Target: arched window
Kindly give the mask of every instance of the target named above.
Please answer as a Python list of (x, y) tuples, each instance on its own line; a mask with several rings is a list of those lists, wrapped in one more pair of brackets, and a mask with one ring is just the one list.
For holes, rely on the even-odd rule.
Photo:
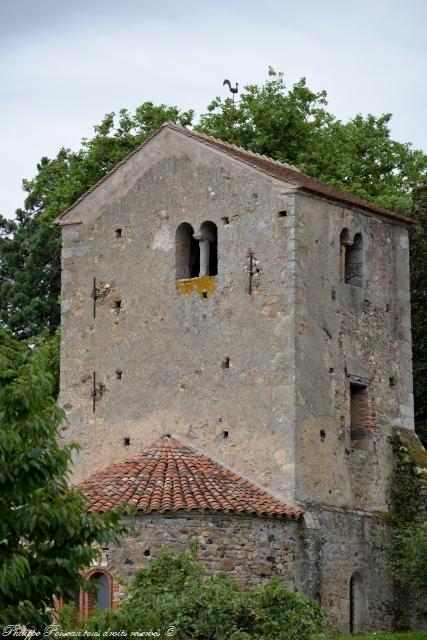
[(340, 280), (345, 281), (346, 262), (347, 250), (352, 244), (350, 239), (349, 230), (345, 227), (340, 234)]
[(363, 238), (361, 233), (357, 233), (354, 237), (353, 242), (347, 249), (346, 253), (345, 268), (345, 282), (352, 285), (361, 287), (363, 283)]
[(102, 571), (96, 571), (90, 575), (89, 580), (90, 583), (95, 586), (95, 591), (83, 594), (83, 613), (84, 617), (90, 616), (96, 609), (103, 610), (109, 610), (112, 606), (112, 602), (111, 581), (109, 576)]
[(217, 275), (218, 271), (218, 261), (217, 238), (217, 227), (212, 221), (206, 221), (201, 225), (199, 233), (194, 236), (199, 241), (200, 251), (200, 276), (208, 275), (213, 276)]
[(176, 236), (176, 279), (186, 279), (198, 277), (200, 269), (199, 247), (199, 243), (194, 237), (194, 228), (188, 223), (184, 222), (177, 227)]
[(98, 609), (102, 610), (106, 610), (111, 608), (111, 597), (110, 582), (108, 576), (104, 573), (98, 573), (91, 577), (90, 582), (96, 582), (97, 587), (96, 596), (96, 604)]
[(350, 579), (349, 586), (349, 629), (350, 633), (357, 633), (364, 630), (366, 621), (367, 605), (363, 578), (360, 572), (354, 572)]

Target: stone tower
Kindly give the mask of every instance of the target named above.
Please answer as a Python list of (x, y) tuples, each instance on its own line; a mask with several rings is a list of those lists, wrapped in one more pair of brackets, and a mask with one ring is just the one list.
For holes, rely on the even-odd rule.
[[(68, 416), (62, 432), (65, 442), (77, 441), (82, 448), (75, 460), (76, 482), (141, 450), (171, 431), (268, 489), (287, 503), (306, 508), (307, 545), (306, 591), (323, 588), (338, 602), (341, 585), (347, 582), (353, 565), (343, 558), (341, 568), (331, 560), (345, 542), (352, 558), (360, 552), (371, 575), (372, 592), (381, 592), (370, 549), (363, 551), (375, 512), (387, 510), (387, 493), (392, 465), (391, 436), (394, 426), (413, 430), (408, 250), (408, 219), (326, 186), (291, 167), (169, 123), (160, 129), (57, 219), (63, 231), (62, 285), (61, 401)], [(322, 534), (334, 527), (336, 536), (324, 554), (324, 573), (315, 577), (309, 565)], [(348, 607), (348, 592), (336, 606), (340, 621)], [(378, 607), (371, 605), (372, 620), (378, 615)]]

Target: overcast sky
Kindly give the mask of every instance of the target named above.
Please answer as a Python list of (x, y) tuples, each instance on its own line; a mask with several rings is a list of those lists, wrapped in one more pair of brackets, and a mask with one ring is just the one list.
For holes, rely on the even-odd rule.
[(31, 178), (36, 172), (36, 164), (43, 154), (53, 158), (61, 146), (77, 149), (81, 138), (92, 134), (92, 128), (105, 113), (125, 107), (132, 109), (147, 100), (203, 110), (215, 95), (227, 95), (221, 84), (224, 78), (244, 83), (264, 83), (269, 65), (284, 73), (289, 85), (304, 75), (311, 89), (327, 89), (330, 110), (343, 120), (360, 113), (393, 112), (392, 134), (397, 139), (427, 151), (426, 107), (427, 103), (427, 0), (421, 0), (163, 0), (0, 0), (0, 213), (12, 218), (15, 209), (23, 204), (22, 178)]

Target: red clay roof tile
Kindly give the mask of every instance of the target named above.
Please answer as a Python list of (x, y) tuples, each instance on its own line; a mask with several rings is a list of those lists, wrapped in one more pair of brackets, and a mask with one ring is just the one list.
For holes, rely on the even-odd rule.
[(200, 452), (181, 442), (175, 437), (167, 436), (147, 449), (121, 463), (113, 465), (92, 475), (77, 486), (86, 494), (87, 512), (103, 512), (110, 508), (125, 504), (134, 504), (139, 511), (147, 512), (184, 511), (207, 511), (252, 514), (261, 516), (297, 518), (302, 515), (302, 511), (296, 507), (289, 506), (263, 489)]

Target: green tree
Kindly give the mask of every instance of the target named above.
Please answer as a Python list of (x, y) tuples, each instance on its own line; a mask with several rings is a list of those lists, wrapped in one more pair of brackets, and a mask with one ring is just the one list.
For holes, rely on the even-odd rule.
[(72, 447), (60, 447), (58, 441), (58, 428), (63, 419), (63, 413), (55, 401), (57, 350), (56, 340), (39, 340), (37, 345), (29, 346), (22, 341), (18, 342), (5, 330), (0, 331), (0, 626), (22, 623), (37, 628), (51, 621), (52, 596), (71, 598), (84, 583), (78, 572), (89, 566), (98, 553), (94, 545), (103, 545), (116, 540), (123, 530), (120, 512), (112, 512), (104, 517), (84, 513), (84, 495), (68, 487), (67, 478), (70, 471)]
[[(196, 562), (194, 553), (178, 555), (164, 549), (148, 566), (136, 572), (120, 611), (116, 613), (98, 613), (86, 622), (80, 625), (81, 637), (85, 637), (84, 629), (90, 632), (125, 629), (129, 632), (145, 632), (161, 630), (164, 634), (167, 628), (174, 627), (173, 637), (179, 640), (194, 638), (201, 640), (250, 640), (255, 637), (267, 640), (308, 640), (321, 631), (323, 615), (319, 607), (307, 597), (287, 590), (281, 580), (274, 579), (257, 588), (244, 590), (226, 574), (222, 573), (207, 576)], [(69, 629), (72, 622), (68, 609), (59, 620), (63, 627)], [(74, 625), (78, 627), (78, 622), (74, 618)]]
[(391, 138), (389, 125), (392, 115), (387, 113), (379, 117), (357, 115), (346, 123), (335, 118), (327, 109), (326, 91), (314, 92), (307, 87), (304, 77), (287, 90), (283, 75), (270, 68), (268, 81), (262, 86), (252, 85), (246, 86), (240, 96), (239, 103), (234, 107), (230, 98), (213, 100), (197, 126), (199, 130), (280, 161), (296, 165), (302, 171), (322, 181), (366, 199), (381, 206), (409, 213), (411, 205), (411, 191), (427, 173), (427, 155), (421, 151), (412, 149), (411, 145), (397, 142)]

